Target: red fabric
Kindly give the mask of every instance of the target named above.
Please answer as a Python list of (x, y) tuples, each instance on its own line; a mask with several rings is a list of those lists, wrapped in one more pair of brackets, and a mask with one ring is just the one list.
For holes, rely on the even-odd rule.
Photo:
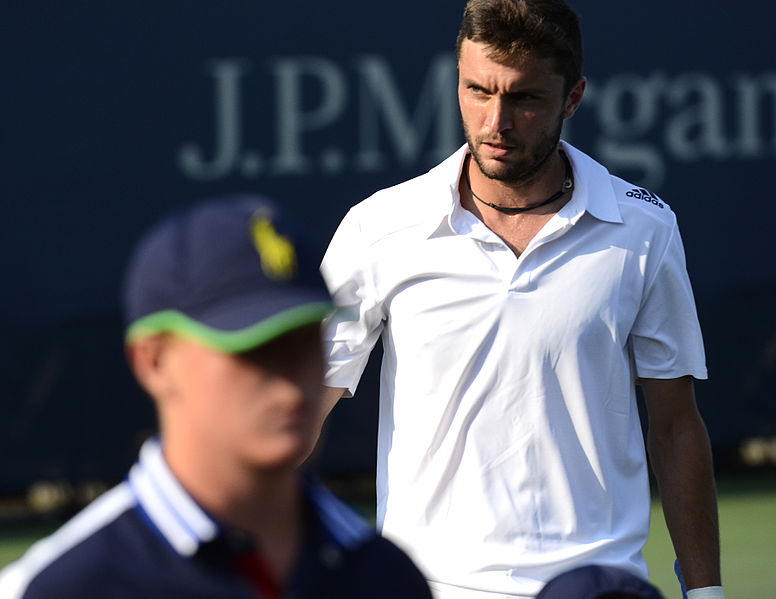
[(246, 552), (235, 555), (235, 567), (246, 577), (262, 599), (280, 599), (282, 595), (282, 590), (274, 575), (265, 561), (260, 554), (253, 552)]

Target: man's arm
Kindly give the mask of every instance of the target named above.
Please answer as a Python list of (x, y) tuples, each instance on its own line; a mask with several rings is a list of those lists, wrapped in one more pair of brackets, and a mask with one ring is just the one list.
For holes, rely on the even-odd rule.
[(639, 382), (643, 389), (648, 417), (647, 449), (659, 489), (666, 523), (688, 589), (720, 585), (719, 528), (711, 449), (708, 433), (696, 406), (693, 379), (689, 376), (676, 379), (641, 379)]
[(323, 437), (324, 427), (327, 418), (331, 411), (347, 389), (341, 388), (334, 388), (323, 385), (321, 388), (320, 399), (321, 403), (318, 421), (317, 423), (318, 429), (317, 431), (318, 439), (317, 443), (319, 448), (324, 441)]
[(322, 396), (322, 409), (321, 414), (322, 420), (326, 419), (331, 411), (347, 389), (343, 388), (338, 388), (323, 386)]

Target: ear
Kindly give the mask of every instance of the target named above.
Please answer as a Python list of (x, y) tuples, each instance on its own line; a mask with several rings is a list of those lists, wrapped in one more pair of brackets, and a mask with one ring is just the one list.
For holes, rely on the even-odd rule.
[(571, 89), (566, 99), (566, 102), (563, 119), (568, 119), (572, 117), (581, 103), (586, 87), (586, 78), (582, 77)]
[(138, 382), (152, 397), (156, 402), (160, 401), (168, 395), (171, 389), (171, 383), (165, 367), (165, 357), (170, 345), (170, 338), (165, 335), (155, 335), (133, 341), (127, 344), (125, 348), (128, 362)]

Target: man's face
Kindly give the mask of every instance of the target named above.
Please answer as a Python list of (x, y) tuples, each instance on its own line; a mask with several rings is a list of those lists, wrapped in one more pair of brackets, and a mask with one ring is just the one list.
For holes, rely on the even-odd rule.
[(184, 339), (172, 338), (165, 354), (167, 372), (173, 393), (166, 398), (164, 407), (168, 422), (222, 460), (225, 468), (240, 467), (266, 469), (296, 467), (310, 454), (317, 440), (318, 432), (323, 362), (319, 327), (315, 325), (301, 328), (284, 335), (264, 346), (243, 354), (227, 354)]
[(488, 57), (489, 46), (466, 39), (462, 45), (459, 63), (459, 79), (458, 94), (465, 135), (473, 157), (480, 169), (487, 177), (507, 183), (527, 183), (536, 175), (557, 147), (564, 119), (572, 115), (584, 90), (584, 80), (578, 83), (567, 98), (564, 94), (564, 78), (555, 71), (552, 60), (538, 58), (498, 61)]

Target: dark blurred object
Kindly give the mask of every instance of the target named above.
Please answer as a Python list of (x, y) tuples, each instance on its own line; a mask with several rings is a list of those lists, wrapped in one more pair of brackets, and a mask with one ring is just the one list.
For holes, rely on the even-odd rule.
[(563, 573), (550, 580), (535, 599), (663, 599), (663, 596), (655, 586), (623, 569), (610, 566), (592, 565), (573, 569)]

